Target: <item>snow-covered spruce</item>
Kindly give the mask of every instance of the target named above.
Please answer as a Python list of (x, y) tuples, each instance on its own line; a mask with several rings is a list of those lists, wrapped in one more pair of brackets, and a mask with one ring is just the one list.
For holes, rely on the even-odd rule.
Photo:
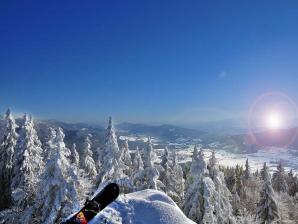
[(174, 150), (173, 155), (172, 172), (170, 186), (171, 192), (169, 192), (169, 196), (179, 205), (177, 206), (182, 206), (183, 200), (184, 200), (185, 180), (184, 180), (182, 167), (180, 166), (178, 162), (177, 154)]
[(177, 204), (181, 206), (183, 197), (184, 197), (184, 183), (183, 172), (181, 166), (178, 164), (176, 152), (173, 152), (173, 160), (171, 164), (170, 160), (170, 156), (167, 148), (165, 148), (164, 153), (161, 158), (161, 162), (160, 164), (162, 168), (160, 172), (160, 176), (159, 178), (163, 185), (162, 186), (162, 190), (174, 200)]
[[(212, 190), (208, 192), (209, 197), (207, 200), (205, 196), (205, 202), (209, 200), (211, 204), (208, 204), (208, 206), (205, 206), (205, 214), (203, 218), (203, 223), (208, 223), (208, 217), (213, 216), (217, 223), (236, 223), (233, 215), (233, 211), (231, 203), (232, 197), (231, 193), (227, 187), (225, 181), (223, 172), (220, 171), (218, 165), (214, 152), (209, 162), (208, 166), (211, 172), (212, 170), (212, 175), (208, 176), (212, 179), (216, 191), (212, 193)], [(212, 185), (210, 182), (209, 184), (205, 177), (204, 184), (208, 186)], [(210, 207), (214, 208), (213, 209), (211, 213)], [(206, 215), (206, 211), (207, 213), (209, 215)]]
[(245, 165), (244, 175), (244, 179), (247, 180), (251, 177), (251, 173), (249, 163), (247, 158)]
[(70, 214), (79, 209), (79, 205), (76, 188), (76, 184), (78, 183), (77, 178), (68, 159), (70, 155), (70, 150), (65, 146), (63, 129), (59, 128), (55, 130), (51, 128), (49, 141), (47, 145), (50, 147), (48, 151), (48, 157), (45, 171), (42, 175), (42, 181), (40, 185), (34, 211), (34, 215), (29, 223), (34, 223), (34, 221), (38, 221), (40, 223), (51, 224), (49, 223), (59, 222)]
[(76, 144), (74, 142), (71, 148), (71, 151), (70, 160), (73, 165), (77, 168), (79, 168), (80, 164), (80, 159), (79, 154), (77, 150)]
[(125, 174), (129, 176), (131, 175), (132, 169), (132, 162), (129, 150), (129, 146), (127, 138), (125, 141), (124, 139), (124, 143), (123, 146), (121, 150), (121, 159), (126, 167), (126, 169), (124, 171)]
[(273, 174), (272, 179), (272, 185), (274, 190), (278, 192), (288, 192), (288, 186), (287, 179), (288, 177), (283, 166), (281, 160), (278, 164), (277, 169)]
[(203, 194), (202, 196), (204, 184), (203, 183), (203, 179), (206, 175), (207, 173), (206, 164), (203, 157), (199, 157), (198, 149), (195, 145), (192, 160), (190, 170), (187, 176), (186, 185), (186, 189), (185, 198), (183, 206), (183, 210), (186, 215), (191, 219), (196, 222), (200, 222), (203, 218), (203, 212), (204, 214), (203, 205)]
[(13, 197), (18, 206), (23, 209), (34, 204), (34, 199), (36, 195), (36, 188), (39, 181), (40, 175), (44, 169), (44, 164), (42, 156), (43, 150), (41, 147), (41, 143), (37, 135), (34, 125), (33, 118), (25, 114), (23, 118), (19, 133), (19, 137), (17, 143), (15, 154), (14, 172), (12, 184), (13, 190)]
[(149, 136), (148, 140), (147, 145), (143, 151), (143, 155), (144, 159), (143, 158), (144, 169), (143, 188), (144, 189), (158, 189), (158, 186), (162, 186), (163, 184), (158, 180), (159, 176), (159, 174), (158, 170), (155, 165), (153, 161), (154, 156), (153, 145)]
[(264, 223), (271, 223), (280, 221), (280, 216), (277, 202), (276, 201), (274, 192), (271, 183), (271, 179), (265, 162), (264, 166), (262, 171), (263, 173), (264, 182), (262, 190), (260, 194), (260, 200), (257, 207), (257, 216), (263, 224)]
[(210, 158), (207, 167), (208, 168), (210, 177), (213, 179), (218, 168), (216, 167), (217, 165), (217, 160), (215, 156), (215, 151), (213, 150)]
[(289, 188), (288, 192), (290, 196), (295, 196), (297, 194), (298, 196), (298, 177), (297, 173), (296, 176), (293, 171), (293, 170), (292, 168), (288, 174), (288, 188)]
[(85, 173), (90, 177), (95, 180), (97, 175), (97, 171), (96, 167), (95, 162), (92, 156), (93, 156), (93, 153), (91, 149), (91, 142), (89, 136), (87, 136), (84, 143), (82, 152), (81, 161), (80, 159), (81, 164), (81, 168), (84, 169)]
[(198, 223), (236, 223), (232, 214), (232, 207), (230, 203), (230, 193), (225, 185), (223, 173), (218, 170), (216, 163), (209, 164), (209, 169), (213, 170), (212, 179), (207, 169), (207, 165), (204, 159), (203, 152), (201, 149), (199, 153), (197, 147), (195, 147), (193, 155), (190, 173), (187, 180), (187, 185), (185, 199), (183, 209), (186, 215), (193, 220)]
[(142, 158), (140, 154), (140, 151), (138, 147), (137, 147), (135, 151), (135, 154), (133, 162), (132, 177), (132, 182), (134, 189), (135, 190), (137, 191), (142, 189), (143, 184), (144, 172), (144, 166)]
[(171, 167), (170, 167), (169, 154), (167, 147), (165, 147), (164, 152), (164, 153), (161, 157), (161, 164), (160, 162), (161, 167), (159, 169), (159, 174), (160, 172), (159, 179), (162, 183), (161, 189), (166, 193), (170, 192), (171, 191), (170, 187), (171, 183), (171, 179), (172, 171)]
[(15, 151), (15, 148), (18, 136), (16, 132), (16, 128), (17, 126), (13, 117), (10, 110), (8, 109), (5, 115), (5, 129), (3, 137), (1, 140), (0, 144), (0, 210), (8, 208), (12, 205), (13, 201), (12, 196), (12, 191), (11, 186), (12, 182), (13, 164), (13, 159)]
[(117, 138), (114, 127), (113, 122), (110, 116), (108, 126), (106, 132), (105, 144), (102, 150), (101, 155), (105, 155), (101, 157), (101, 168), (100, 173), (98, 179), (100, 183), (115, 182), (119, 184), (121, 192), (127, 193), (132, 191), (133, 187), (130, 180), (124, 171), (128, 169), (124, 163), (121, 156), (121, 152), (118, 145)]

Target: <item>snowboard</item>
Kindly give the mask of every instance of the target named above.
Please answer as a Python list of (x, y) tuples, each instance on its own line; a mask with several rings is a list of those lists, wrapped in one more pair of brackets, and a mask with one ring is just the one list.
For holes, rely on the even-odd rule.
[(60, 224), (87, 224), (91, 220), (102, 210), (117, 198), (119, 194), (119, 189), (118, 185), (114, 183), (110, 183), (93, 198), (90, 200), (86, 200), (84, 207), (81, 210), (65, 221)]

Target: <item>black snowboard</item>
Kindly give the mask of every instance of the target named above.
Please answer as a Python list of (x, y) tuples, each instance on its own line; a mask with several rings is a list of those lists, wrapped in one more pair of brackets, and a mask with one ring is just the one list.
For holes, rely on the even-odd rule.
[(86, 201), (84, 207), (78, 212), (70, 218), (62, 223), (63, 224), (88, 224), (88, 222), (92, 219), (102, 210), (117, 198), (119, 194), (119, 188), (117, 184), (113, 183), (109, 184), (92, 199)]

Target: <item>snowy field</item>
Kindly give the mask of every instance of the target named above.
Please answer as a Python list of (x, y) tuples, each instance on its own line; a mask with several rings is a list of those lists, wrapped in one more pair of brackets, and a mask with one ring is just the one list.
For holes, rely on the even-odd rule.
[[(273, 147), (272, 148), (262, 149), (255, 153), (245, 154), (236, 154), (222, 150), (216, 150), (216, 156), (220, 164), (226, 166), (236, 166), (237, 164), (245, 166), (244, 165), (247, 158), (249, 159), (249, 163), (252, 169), (252, 170), (261, 169), (265, 161), (269, 167), (271, 171), (275, 170), (277, 163), (281, 160), (284, 165), (286, 170), (288, 171), (292, 169), (296, 172), (298, 172), (298, 157), (294, 156), (288, 149), (277, 148)], [(194, 148), (187, 148), (189, 149), (179, 150), (178, 153), (181, 163), (191, 161), (191, 156)], [(212, 149), (204, 149), (204, 152), (206, 160), (211, 156)]]
[[(264, 162), (266, 162), (271, 172), (275, 170), (278, 162), (281, 160), (287, 172), (292, 168), (294, 172), (298, 173), (298, 157), (293, 155), (289, 149), (280, 148), (274, 147), (262, 149), (255, 153), (245, 154), (233, 153), (229, 151), (223, 150), (215, 150), (217, 158), (220, 164), (226, 166), (235, 166), (238, 164), (244, 166), (247, 157), (252, 170), (254, 171), (262, 168)], [(191, 156), (193, 152), (194, 145), (189, 145), (184, 149), (176, 149), (179, 159), (180, 163), (191, 161)], [(148, 137), (141, 136), (120, 136), (120, 140), (141, 141), (146, 142)], [(206, 160), (210, 158), (213, 147), (217, 147), (219, 143), (215, 142), (208, 145), (211, 148), (204, 149), (203, 148)], [(154, 149), (158, 156), (162, 155), (164, 149), (160, 148), (156, 148)], [(161, 139), (154, 138), (150, 138), (156, 147)], [(170, 143), (169, 146), (172, 144), (179, 146), (179, 143)], [(184, 142), (180, 147), (186, 143)], [(131, 152), (135, 152), (132, 149)]]

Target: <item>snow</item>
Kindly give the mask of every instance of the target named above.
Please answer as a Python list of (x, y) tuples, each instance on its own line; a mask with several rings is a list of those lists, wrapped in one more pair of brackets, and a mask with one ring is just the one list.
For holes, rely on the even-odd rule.
[[(148, 136), (128, 136), (120, 135), (119, 138), (119, 140), (123, 140), (123, 141), (127, 140), (131, 142), (135, 142), (138, 141), (146, 143), (148, 139)], [(161, 140), (155, 137), (150, 137), (153, 144), (154, 145), (158, 142)]]
[(148, 189), (124, 195), (119, 196), (118, 199), (105, 209), (90, 222), (90, 224), (94, 224), (101, 223), (106, 219), (106, 223), (113, 224), (127, 223), (144, 224), (160, 224), (158, 223), (167, 224), (193, 224), (194, 222), (187, 218), (178, 207), (171, 198), (169, 198), (166, 194), (156, 190), (150, 190)]
[[(291, 150), (283, 148), (272, 147), (268, 148), (260, 149), (257, 153), (244, 154), (246, 153), (241, 154), (233, 153), (223, 150), (216, 150), (216, 157), (220, 165), (227, 166), (245, 165), (247, 159), (248, 159), (251, 169), (253, 172), (257, 170), (262, 168), (264, 161), (269, 166), (270, 172), (276, 171), (277, 164), (281, 161), (283, 162), (285, 170), (288, 171), (292, 168), (296, 172), (298, 172), (298, 157), (292, 154)], [(192, 148), (188, 148), (177, 151), (180, 158), (180, 163), (191, 162)], [(207, 148), (209, 149), (204, 149), (205, 160), (209, 159), (211, 155), (213, 150), (212, 148)]]

